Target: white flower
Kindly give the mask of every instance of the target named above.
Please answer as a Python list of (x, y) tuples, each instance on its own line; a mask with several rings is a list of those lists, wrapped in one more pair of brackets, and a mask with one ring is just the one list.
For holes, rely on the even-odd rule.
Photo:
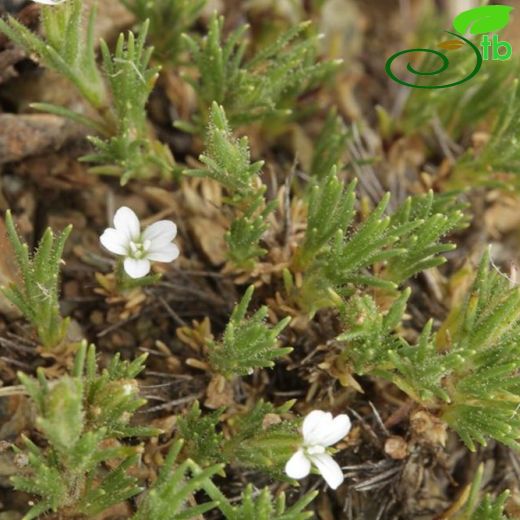
[(351, 424), (348, 415), (342, 414), (334, 418), (331, 413), (318, 410), (314, 410), (305, 417), (302, 427), (303, 443), (300, 449), (296, 451), (286, 464), (285, 471), (290, 478), (299, 479), (306, 477), (310, 472), (313, 463), (331, 488), (336, 489), (344, 480), (343, 474), (340, 467), (331, 455), (327, 453), (326, 448), (338, 442), (350, 432)]
[(140, 278), (148, 274), (150, 270), (150, 261), (171, 262), (179, 256), (179, 250), (176, 244), (172, 243), (177, 233), (177, 228), (174, 222), (167, 220), (161, 220), (154, 223), (141, 232), (139, 220), (134, 212), (129, 207), (121, 207), (116, 212), (113, 219), (114, 228), (106, 228), (100, 238), (101, 244), (109, 251), (117, 255), (124, 256), (124, 269), (131, 278)]
[(34, 2), (46, 5), (57, 5), (64, 2), (66, 0), (33, 0)]

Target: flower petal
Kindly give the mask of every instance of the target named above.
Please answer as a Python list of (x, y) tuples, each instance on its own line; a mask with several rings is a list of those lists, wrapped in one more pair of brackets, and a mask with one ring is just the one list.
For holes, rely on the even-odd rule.
[(167, 220), (161, 220), (152, 224), (146, 228), (143, 234), (143, 239), (152, 241), (152, 246), (153, 248), (156, 244), (160, 245), (171, 242), (175, 237), (177, 233), (177, 227), (173, 221)]
[(322, 431), (319, 440), (319, 444), (326, 447), (330, 446), (336, 443), (345, 437), (351, 428), (351, 422), (349, 417), (345, 414), (340, 414), (333, 419), (327, 426), (327, 429)]
[(179, 255), (179, 249), (177, 245), (173, 243), (169, 243), (157, 248), (149, 250), (146, 257), (150, 260), (161, 262), (171, 262), (176, 259)]
[(312, 455), (311, 460), (316, 466), (318, 470), (329, 486), (333, 489), (337, 489), (344, 481), (344, 477), (341, 468), (333, 458), (329, 454), (325, 453), (324, 454)]
[(294, 453), (285, 466), (285, 471), (287, 475), (291, 478), (296, 479), (300, 479), (306, 477), (310, 473), (311, 463), (309, 459), (305, 455), (301, 449)]
[(149, 273), (150, 269), (150, 264), (149, 260), (145, 259), (140, 259), (126, 258), (124, 261), (124, 270), (130, 277), (135, 279), (140, 278), (145, 276)]
[(106, 249), (112, 253), (119, 255), (126, 255), (128, 250), (128, 243), (126, 235), (120, 232), (113, 228), (107, 228), (100, 237), (100, 242)]
[(302, 429), (303, 438), (306, 445), (312, 445), (321, 444), (321, 440), (326, 432), (328, 431), (332, 422), (332, 415), (331, 413), (318, 410), (312, 410), (305, 418), (303, 422)]
[(33, 0), (34, 2), (46, 5), (57, 5), (64, 2), (66, 0)]
[(140, 234), (140, 224), (137, 216), (134, 211), (127, 207), (123, 206), (117, 210), (113, 218), (114, 226), (116, 230), (122, 233), (129, 239), (137, 239)]

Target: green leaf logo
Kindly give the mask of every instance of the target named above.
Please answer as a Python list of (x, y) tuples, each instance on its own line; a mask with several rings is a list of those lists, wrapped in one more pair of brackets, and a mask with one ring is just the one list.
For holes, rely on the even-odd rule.
[(454, 19), (453, 24), (456, 31), (462, 34), (469, 32), (474, 35), (492, 32), (496, 32), (506, 27), (509, 22), (511, 12), (513, 8), (509, 6), (494, 5), (492, 6), (484, 6), (468, 10), (461, 13)]

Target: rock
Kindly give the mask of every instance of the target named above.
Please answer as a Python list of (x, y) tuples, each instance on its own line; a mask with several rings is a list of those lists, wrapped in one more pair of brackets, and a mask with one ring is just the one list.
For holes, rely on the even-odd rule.
[(94, 41), (98, 41), (99, 38), (109, 41), (113, 40), (118, 37), (120, 32), (130, 27), (134, 22), (134, 17), (130, 11), (123, 6), (122, 2), (116, 1), (110, 1), (100, 2), (97, 0), (85, 0), (84, 5), (90, 8), (93, 4), (97, 6), (97, 11)]
[(80, 137), (83, 133), (82, 129), (74, 123), (54, 115), (46, 114), (25, 114), (21, 115), (5, 114), (0, 114), (0, 164), (21, 160), (50, 149), (59, 149), (70, 139)]
[(399, 436), (392, 436), (387, 438), (385, 442), (384, 449), (385, 453), (395, 460), (402, 460), (408, 456), (408, 444), (405, 439)]

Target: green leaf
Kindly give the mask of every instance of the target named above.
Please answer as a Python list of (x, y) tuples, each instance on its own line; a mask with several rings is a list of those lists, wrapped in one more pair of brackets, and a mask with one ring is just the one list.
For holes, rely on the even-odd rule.
[(505, 514), (504, 509), (505, 503), (509, 495), (509, 491), (505, 491), (494, 500), (491, 496), (487, 495), (479, 502), (482, 492), (482, 479), (484, 471), (484, 465), (480, 464), (475, 474), (475, 476), (471, 485), (468, 498), (462, 509), (453, 516), (453, 520), (509, 520)]
[[(215, 501), (226, 520), (305, 520), (313, 517), (313, 512), (304, 510), (311, 501), (318, 495), (316, 491), (309, 492), (302, 496), (298, 501), (287, 509), (286, 502), (285, 493), (281, 493), (275, 498), (267, 487), (262, 489), (259, 493), (255, 493), (252, 485), (248, 484), (242, 493), (240, 502), (237, 504), (231, 502), (227, 498), (212, 481), (207, 481), (203, 484), (203, 488), (210, 498)], [(193, 463), (191, 464), (193, 471), (196, 475), (201, 473), (202, 469)]]
[(84, 413), (82, 401), (83, 386), (80, 380), (65, 376), (53, 385), (46, 394), (45, 399), (45, 405), (43, 413), (37, 420), (37, 424), (41, 429), (54, 448), (64, 456), (67, 456), (78, 440), (83, 430), (83, 423)]
[(92, 118), (76, 112), (67, 108), (47, 103), (31, 103), (30, 107), (36, 110), (52, 114), (69, 119), (94, 130), (102, 135), (107, 133), (107, 129), (103, 123)]
[(59, 273), (62, 260), (63, 248), (72, 229), (70, 225), (56, 237), (49, 227), (44, 233), (35, 254), (30, 255), (28, 245), (23, 243), (16, 230), (11, 212), (7, 210), (5, 219), (8, 238), (15, 252), (16, 261), (22, 277), (23, 283), (18, 285), (12, 284), (1, 289), (4, 294), (12, 303), (18, 307), (25, 317), (35, 328), (44, 347), (50, 349), (58, 347), (65, 339), (68, 327), (69, 320), (61, 317), (59, 305)]
[[(182, 446), (182, 441), (178, 441), (173, 444), (157, 479), (149, 489), (140, 503), (137, 511), (131, 520), (147, 520), (152, 519), (173, 520), (194, 518), (217, 505), (215, 501), (192, 506), (193, 500), (193, 493), (206, 486), (211, 486), (211, 477), (223, 469), (223, 465), (217, 464), (203, 470), (189, 460), (175, 467), (175, 461)], [(200, 471), (193, 471), (193, 476), (187, 477), (188, 470), (193, 464)]]
[(14, 487), (42, 498), (29, 512), (27, 518), (34, 518), (46, 511), (62, 512), (68, 516), (96, 515), (116, 504), (126, 500), (142, 490), (137, 484), (137, 478), (130, 469), (139, 462), (141, 446), (124, 445), (123, 438), (127, 436), (159, 435), (158, 429), (132, 427), (129, 423), (134, 412), (144, 402), (139, 396), (137, 382), (131, 377), (142, 370), (143, 356), (132, 362), (122, 362), (116, 355), (109, 367), (100, 374), (96, 366), (95, 347), (83, 341), (79, 348), (70, 375), (64, 375), (51, 382), (47, 381), (41, 368), (37, 373), (37, 380), (20, 373), (19, 378), (36, 406), (36, 424), (44, 440), (42, 449), (26, 438), (23, 450), (16, 448), (17, 452), (25, 452), (29, 462), (22, 475), (12, 478)]
[(217, 410), (211, 413), (202, 414), (198, 401), (196, 401), (188, 411), (178, 419), (178, 427), (180, 435), (183, 439), (185, 444), (185, 448), (190, 457), (200, 464), (205, 465), (222, 461), (221, 445), (224, 439), (223, 434), (217, 431), (217, 426), (219, 423), (222, 410)]
[(143, 24), (146, 20), (150, 20), (150, 41), (153, 46), (155, 58), (163, 63), (167, 62), (177, 64), (182, 58), (181, 54), (184, 48), (183, 41), (183, 36), (195, 22), (206, 4), (206, 0), (156, 0), (152, 2), (148, 0), (120, 0)]
[(227, 201), (235, 211), (235, 216), (225, 237), (228, 245), (228, 258), (240, 269), (252, 269), (258, 258), (267, 252), (258, 244), (268, 227), (267, 218), (276, 206), (276, 200), (266, 203), (264, 199), (265, 185), (261, 182), (260, 177), (263, 161), (252, 162), (247, 137), (236, 138), (233, 134), (224, 109), (218, 103), (212, 102), (206, 138), (206, 151), (198, 157), (205, 168), (184, 170), (184, 175), (212, 178), (225, 187), (230, 196)]
[(332, 74), (338, 66), (338, 62), (326, 61), (320, 62), (318, 58), (318, 36), (310, 27), (309, 21), (294, 25), (274, 39), (273, 43), (267, 45), (254, 53), (249, 52), (249, 43), (247, 37), (248, 26), (242, 24), (226, 36), (224, 29), (224, 18), (216, 15), (210, 20), (207, 33), (203, 38), (185, 34), (183, 38), (198, 73), (196, 79), (189, 80), (197, 94), (200, 108), (193, 120), (196, 129), (200, 134), (208, 120), (212, 103), (216, 102), (224, 107), (233, 127), (257, 121), (287, 119), (292, 113), (292, 109), (299, 95)]
[(225, 330), (222, 340), (218, 342), (210, 341), (208, 345), (210, 363), (216, 371), (228, 377), (251, 374), (255, 368), (261, 368), (272, 367), (276, 358), (287, 355), (293, 350), (289, 347), (282, 348), (277, 346), (277, 337), (290, 321), (291, 317), (286, 317), (271, 328), (265, 323), (268, 311), (266, 307), (261, 307), (251, 318), (246, 318), (245, 314), (252, 297), (254, 286), (250, 286), (244, 295), (240, 303), (235, 306), (230, 320)]
[(454, 19), (453, 24), (455, 30), (462, 34), (469, 32), (475, 35), (499, 31), (508, 25), (510, 18), (510, 14), (513, 8), (509, 6), (497, 5), (488, 5), (475, 8), (462, 12)]

